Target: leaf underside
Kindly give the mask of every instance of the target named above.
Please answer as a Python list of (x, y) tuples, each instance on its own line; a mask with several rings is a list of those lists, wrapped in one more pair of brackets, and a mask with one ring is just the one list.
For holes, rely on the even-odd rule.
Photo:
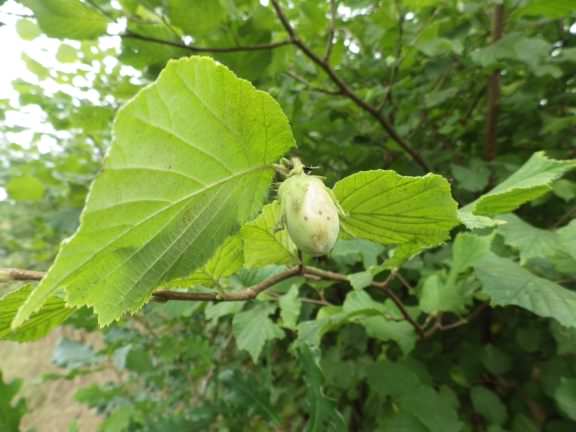
[(63, 244), (51, 269), (17, 314), (13, 327), (22, 324), (57, 289), (65, 289), (67, 303), (76, 306), (87, 305), (93, 307), (102, 326), (108, 324), (125, 313), (137, 311), (148, 299), (152, 290), (162, 283), (188, 274), (202, 265), (225, 239), (239, 230), (241, 224), (254, 217), (260, 209), (268, 191), (274, 172), (272, 164), (295, 144), (288, 121), (277, 102), (268, 94), (257, 90), (248, 82), (238, 78), (227, 68), (206, 57), (191, 57), (169, 62), (155, 83), (148, 86), (118, 112), (114, 125), (115, 139), (102, 171), (92, 185), (78, 230), (72, 238)]

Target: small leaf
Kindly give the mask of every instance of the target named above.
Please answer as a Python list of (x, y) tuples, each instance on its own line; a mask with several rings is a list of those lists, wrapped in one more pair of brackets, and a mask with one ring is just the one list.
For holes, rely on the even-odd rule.
[(575, 8), (573, 0), (530, 0), (527, 5), (517, 10), (515, 13), (520, 15), (541, 16), (552, 19), (559, 19), (568, 17), (575, 12)]
[(299, 284), (293, 284), (288, 292), (279, 298), (279, 303), (283, 327), (291, 329), (296, 329), (296, 327), (300, 313), (302, 303), (299, 297)]
[(35, 177), (27, 175), (21, 176), (11, 178), (6, 185), (7, 192), (11, 198), (20, 201), (38, 201), (42, 199), (45, 191), (45, 188), (43, 183)]
[(41, 34), (40, 30), (34, 21), (27, 19), (19, 19), (16, 24), (16, 29), (19, 36), (24, 40), (28, 41), (33, 40)]
[(232, 275), (242, 268), (243, 263), (242, 246), (242, 242), (239, 235), (235, 235), (226, 239), (223, 244), (219, 247), (211, 258), (199, 269), (195, 271), (190, 275), (172, 280), (162, 285), (163, 288), (190, 288), (199, 285), (210, 287), (217, 285), (222, 278)]
[(22, 4), (32, 9), (40, 27), (43, 32), (50, 37), (76, 39), (93, 39), (105, 33), (108, 23), (107, 18), (99, 12), (78, 0), (20, 0)]
[(67, 44), (61, 44), (58, 49), (56, 56), (57, 60), (62, 63), (71, 63), (77, 60), (77, 49)]
[(576, 420), (576, 379), (570, 378), (562, 377), (559, 384), (554, 393), (554, 397), (559, 408), (572, 420)]
[(492, 216), (503, 213), (509, 213), (523, 204), (541, 196), (550, 190), (550, 185), (556, 180), (572, 169), (576, 168), (576, 160), (561, 161), (548, 158), (544, 152), (537, 152), (517, 171), (490, 191), (460, 210), (460, 220), (470, 228), (475, 228), (482, 224), (474, 216)]
[(424, 245), (436, 245), (447, 239), (450, 231), (457, 223), (457, 205), (451, 196), (449, 183), (441, 176), (430, 174), (423, 177), (412, 177), (402, 176), (392, 171), (375, 170), (359, 172), (343, 179), (336, 183), (334, 191), (337, 198), (347, 215), (342, 218), (342, 229), (350, 235), (385, 244), (418, 243)]
[(53, 356), (53, 361), (57, 366), (72, 369), (91, 365), (96, 363), (98, 360), (94, 351), (88, 346), (76, 341), (66, 338), (62, 338), (56, 347)]
[(440, 392), (429, 386), (422, 385), (405, 394), (399, 398), (398, 403), (401, 411), (408, 411), (422, 423), (425, 425), (430, 432), (457, 432), (461, 431), (463, 424), (459, 421), (457, 407), (452, 404), (452, 400), (446, 393)]
[(507, 409), (497, 394), (486, 388), (481, 386), (475, 386), (470, 390), (470, 395), (474, 409), (477, 413), (483, 416), (488, 422), (488, 424), (493, 424), (502, 425), (506, 422), (507, 416)]
[(355, 290), (361, 290), (367, 287), (372, 283), (374, 275), (368, 271), (365, 271), (357, 273), (349, 274), (348, 279), (350, 283)]
[(22, 418), (26, 412), (26, 401), (23, 399), (14, 402), (16, 396), (19, 391), (21, 384), (21, 380), (14, 380), (6, 384), (3, 379), (2, 373), (0, 370), (0, 430), (8, 432), (16, 432), (22, 430), (20, 427), (20, 423)]
[(473, 266), (482, 284), (482, 291), (490, 296), (492, 304), (501, 306), (514, 305), (519, 306), (543, 317), (553, 318), (565, 326), (570, 327), (576, 327), (576, 293), (546, 279), (536, 276), (513, 261), (490, 253)]
[(297, 254), (296, 247), (289, 237), (286, 229), (277, 230), (280, 219), (280, 207), (279, 202), (275, 201), (263, 207), (261, 214), (253, 221), (243, 226), (241, 230), (241, 235), (244, 246), (245, 267), (262, 267), (271, 264), (293, 264), (297, 262)]
[(520, 262), (523, 264), (532, 258), (543, 257), (551, 257), (557, 253), (559, 249), (559, 239), (557, 234), (553, 231), (545, 230), (537, 228), (527, 223), (515, 215), (512, 214), (501, 217), (507, 223), (498, 227), (498, 231), (504, 238), (506, 243), (517, 249), (520, 255)]
[(205, 35), (215, 31), (226, 18), (226, 13), (219, 1), (209, 0), (195, 0), (191, 2), (188, 0), (168, 0), (168, 16), (171, 22), (186, 33), (195, 37)]
[(284, 337), (284, 333), (282, 329), (269, 318), (269, 315), (274, 312), (275, 308), (265, 304), (260, 304), (249, 310), (234, 315), (233, 324), (233, 330), (238, 348), (249, 352), (255, 364), (257, 363), (261, 352), (266, 342), (275, 339), (280, 339)]
[(36, 340), (45, 336), (57, 326), (63, 323), (75, 310), (72, 308), (67, 308), (63, 300), (54, 296), (49, 299), (40, 310), (31, 316), (22, 326), (15, 330), (10, 330), (11, 323), (19, 308), (26, 300), (35, 287), (29, 284), (7, 294), (0, 298), (0, 340), (9, 340), (22, 342)]

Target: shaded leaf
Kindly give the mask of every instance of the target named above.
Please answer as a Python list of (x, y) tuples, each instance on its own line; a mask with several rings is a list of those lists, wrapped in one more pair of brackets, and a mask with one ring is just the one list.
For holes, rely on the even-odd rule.
[(498, 232), (503, 235), (506, 243), (518, 250), (521, 263), (525, 263), (532, 258), (543, 257), (550, 257), (556, 254), (559, 248), (559, 240), (557, 234), (552, 231), (537, 228), (527, 223), (515, 215), (511, 214), (501, 217), (507, 223), (502, 225), (498, 228)]
[(565, 326), (570, 327), (576, 327), (576, 293), (546, 279), (536, 276), (513, 261), (493, 254), (489, 254), (473, 266), (482, 284), (482, 291), (490, 296), (492, 304), (501, 306), (514, 305), (519, 306), (543, 317), (553, 318)]
[(282, 329), (269, 318), (269, 315), (274, 312), (275, 308), (265, 304), (260, 304), (252, 309), (235, 314), (233, 320), (233, 330), (238, 348), (249, 352), (255, 364), (257, 363), (261, 352), (266, 342), (275, 339), (279, 339), (284, 337), (284, 333)]
[(21, 380), (15, 380), (8, 383), (5, 383), (2, 376), (2, 372), (0, 370), (0, 430), (8, 432), (16, 432), (20, 431), (20, 423), (22, 418), (26, 412), (26, 402), (24, 399), (14, 400), (20, 388), (21, 384)]
[(319, 360), (319, 351), (306, 345), (302, 345), (299, 349), (299, 358), (302, 369), (304, 373), (308, 399), (310, 410), (310, 417), (306, 425), (305, 431), (310, 432), (321, 432), (325, 431), (334, 432), (346, 431), (347, 427), (342, 416), (338, 410), (335, 401), (330, 399), (324, 394), (323, 385), (324, 380), (322, 371)]
[(43, 183), (35, 177), (27, 175), (21, 176), (11, 178), (6, 185), (7, 191), (11, 198), (20, 201), (37, 201), (41, 200), (45, 192), (45, 188)]
[(550, 185), (567, 172), (576, 167), (576, 161), (572, 160), (561, 161), (548, 158), (544, 152), (536, 152), (524, 165), (504, 181), (490, 191), (460, 210), (460, 219), (470, 228), (476, 228), (483, 225), (475, 216), (493, 216), (498, 214), (511, 212), (523, 204), (541, 196), (550, 190)]

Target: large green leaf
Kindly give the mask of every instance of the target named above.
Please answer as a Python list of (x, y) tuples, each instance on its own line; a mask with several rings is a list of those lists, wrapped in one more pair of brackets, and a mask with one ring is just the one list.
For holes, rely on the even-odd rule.
[(576, 293), (546, 279), (536, 276), (513, 261), (492, 254), (488, 254), (474, 265), (477, 274), (482, 284), (482, 290), (491, 297), (492, 304), (501, 306), (514, 305), (519, 306), (543, 317), (554, 318), (566, 327), (576, 327)]
[(570, 170), (576, 168), (576, 160), (561, 161), (548, 158), (544, 152), (536, 152), (520, 169), (490, 191), (460, 210), (460, 220), (470, 228), (479, 228), (495, 224), (488, 216), (511, 212), (523, 204), (539, 197), (549, 191), (552, 183)]
[(257, 90), (248, 82), (237, 78), (230, 70), (206, 57), (192, 57), (170, 62), (155, 83), (144, 89), (117, 114), (114, 126), (115, 138), (103, 170), (93, 184), (76, 234), (64, 244), (48, 274), (19, 311), (14, 324), (19, 326), (59, 288), (65, 289), (67, 302), (75, 306), (89, 305), (97, 312), (101, 326), (108, 324), (126, 312), (135, 312), (147, 301), (153, 288), (164, 282), (187, 274), (201, 266), (227, 237), (238, 231), (242, 223), (255, 216), (267, 194), (274, 172), (272, 164), (295, 143), (287, 120), (277, 102), (267, 93)]
[(106, 17), (96, 10), (84, 4), (78, 0), (20, 0), (21, 3), (33, 10), (34, 14), (38, 20), (39, 27), (46, 35), (59, 38), (80, 39), (93, 39), (105, 33), (107, 27), (108, 21)]
[(337, 182), (333, 190), (346, 215), (342, 219), (342, 229), (351, 236), (367, 239), (383, 244), (394, 244), (411, 243), (421, 245), (435, 245), (447, 239), (451, 228), (458, 224), (456, 203), (451, 196), (449, 183), (443, 177), (431, 174), (421, 177), (402, 176), (392, 171), (375, 170), (356, 173)]
[(52, 329), (62, 323), (74, 312), (74, 308), (67, 308), (64, 301), (57, 297), (53, 296), (49, 298), (39, 311), (32, 315), (22, 326), (15, 330), (11, 330), (11, 323), (19, 308), (26, 300), (35, 287), (31, 283), (11, 292), (0, 298), (0, 340), (25, 341), (32, 341), (43, 337), (49, 333)]
[(274, 202), (265, 206), (258, 218), (242, 227), (241, 234), (244, 245), (244, 251), (245, 265), (248, 267), (258, 267), (273, 264), (294, 264), (297, 260), (296, 247), (289, 237), (286, 229), (279, 230), (278, 226), (280, 219), (280, 207), (278, 201)]

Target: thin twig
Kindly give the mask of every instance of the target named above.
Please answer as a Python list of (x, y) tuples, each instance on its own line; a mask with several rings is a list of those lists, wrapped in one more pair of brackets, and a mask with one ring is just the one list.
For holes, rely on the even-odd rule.
[(290, 42), (295, 46), (307, 57), (328, 75), (344, 96), (348, 98), (360, 108), (369, 114), (379, 123), (389, 136), (393, 140), (426, 172), (431, 170), (429, 166), (422, 156), (407, 143), (390, 123), (387, 118), (380, 113), (377, 108), (369, 104), (355, 93), (336, 73), (329, 63), (325, 61), (315, 53), (299, 38), (294, 29), (288, 20), (283, 10), (277, 0), (270, 0), (277, 16), (285, 30), (288, 33)]
[[(410, 323), (418, 333), (420, 337), (424, 337), (424, 329), (413, 319), (400, 299), (393, 291), (389, 289), (388, 285), (390, 281), (400, 274), (394, 271), (393, 270), (385, 281), (379, 282), (375, 281), (371, 283), (371, 286), (376, 288), (383, 289), (387, 295), (395, 305), (406, 321)], [(350, 283), (349, 279), (346, 275), (334, 272), (319, 269), (311, 267), (304, 267), (304, 275), (310, 274), (321, 277), (321, 278)]]
[[(121, 38), (125, 38), (138, 40), (153, 43), (165, 45), (183, 49), (196, 53), (207, 53), (211, 52), (216, 53), (228, 53), (274, 49), (292, 44), (291, 40), (286, 40), (263, 44), (241, 46), (223, 47), (201, 47), (190, 45), (180, 41), (160, 39), (131, 32), (127, 32), (119, 35)], [(107, 35), (110, 36), (118, 36), (116, 35)]]
[(301, 274), (300, 266), (296, 266), (275, 275), (251, 287), (246, 288), (242, 290), (230, 292), (185, 292), (162, 290), (153, 292), (154, 301), (165, 302), (170, 300), (193, 301), (212, 301), (216, 302), (227, 301), (244, 301), (254, 299), (262, 292), (280, 282), (295, 276)]
[[(500, 70), (495, 70), (488, 80), (488, 110), (486, 122), (484, 158), (489, 161), (493, 160), (496, 156), (497, 152), (497, 126), (500, 104)], [(499, 41), (503, 35), (504, 23), (504, 4), (495, 4), (492, 22), (492, 42), (493, 44)]]
[(337, 90), (332, 90), (319, 87), (313, 85), (304, 78), (290, 71), (287, 71), (283, 73), (296, 81), (297, 81), (305, 85), (307, 90), (321, 93), (331, 95), (342, 95), (341, 91)]
[(336, 30), (337, 12), (337, 0), (330, 0), (330, 21), (327, 38), (326, 45), (325, 53), (323, 59), (324, 62), (329, 63), (333, 48)]
[(0, 268), (0, 282), (19, 281), (37, 281), (41, 280), (45, 273), (44, 272), (11, 268)]
[(428, 338), (435, 334), (436, 332), (441, 331), (446, 331), (463, 326), (468, 324), (479, 316), (489, 305), (486, 303), (482, 303), (476, 307), (471, 314), (466, 317), (449, 324), (442, 324), (442, 314), (438, 315), (434, 323), (429, 330), (427, 330), (424, 337)]

